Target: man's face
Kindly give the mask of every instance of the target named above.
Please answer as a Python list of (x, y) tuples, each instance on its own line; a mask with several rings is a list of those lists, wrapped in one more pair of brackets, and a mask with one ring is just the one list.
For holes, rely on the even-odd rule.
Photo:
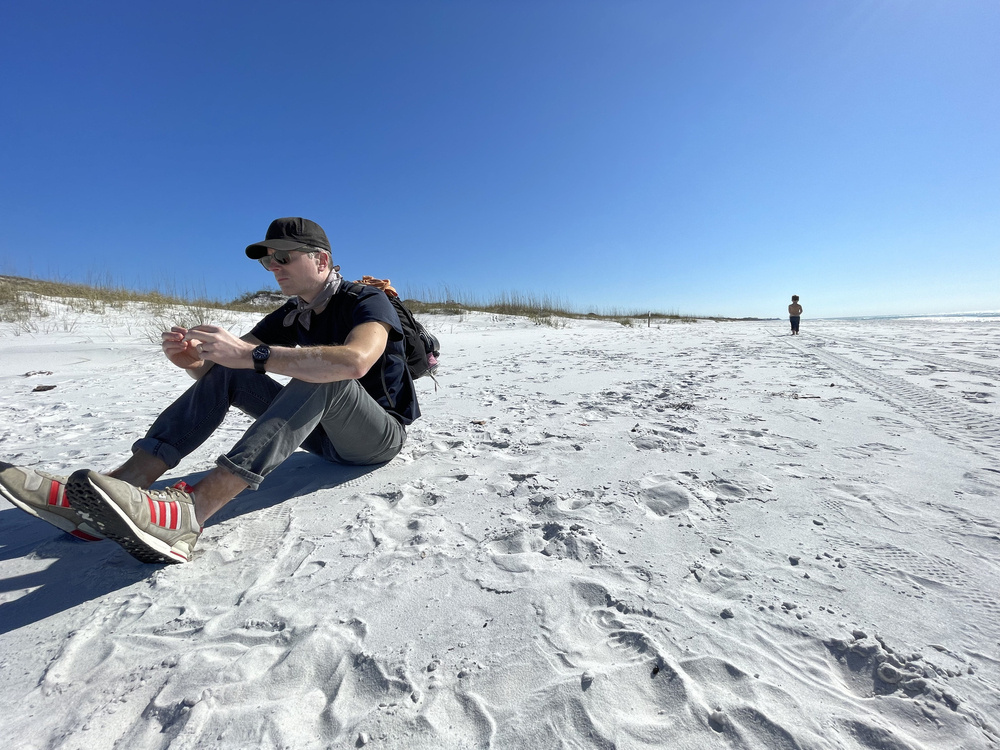
[[(306, 252), (293, 251), (288, 254), (288, 263), (282, 264), (272, 261), (269, 270), (273, 273), (276, 282), (283, 293), (290, 296), (300, 296), (308, 298), (321, 288), (330, 270), (324, 253), (317, 253), (313, 258)], [(275, 251), (269, 248), (268, 255), (273, 256)]]

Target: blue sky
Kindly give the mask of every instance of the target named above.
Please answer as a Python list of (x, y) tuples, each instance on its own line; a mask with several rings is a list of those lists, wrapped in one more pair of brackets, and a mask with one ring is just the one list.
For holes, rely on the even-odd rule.
[(1000, 310), (1000, 4), (993, 0), (773, 1), (507, 0), (260, 2), (53, 2), (3, 4), (0, 56), (0, 273), (156, 287), (225, 299), (268, 285), (268, 274), (242, 254), (276, 216), (303, 215), (325, 226), (346, 276), (387, 276), (405, 290), (484, 297), (509, 292), (552, 298), (578, 310), (655, 310), (739, 316), (783, 316), (791, 293), (800, 294), (808, 317)]

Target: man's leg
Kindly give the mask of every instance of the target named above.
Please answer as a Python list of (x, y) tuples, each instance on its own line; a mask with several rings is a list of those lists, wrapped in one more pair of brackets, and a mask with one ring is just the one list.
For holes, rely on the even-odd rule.
[(193, 487), (198, 520), (203, 524), (247, 487), (257, 488), (265, 476), (300, 446), (335, 463), (368, 464), (387, 462), (398, 453), (405, 441), (405, 431), (400, 423), (392, 417), (354, 380), (314, 385), (293, 379), (280, 392), (232, 451), (218, 460), (219, 466)]
[[(203, 526), (212, 515), (250, 485), (227, 470), (217, 467), (191, 488), (195, 501), (196, 515), (199, 525)], [(109, 473), (109, 476), (116, 478), (138, 487), (147, 488), (170, 468), (162, 459), (138, 449), (123, 466)]]
[(317, 430), (303, 446), (335, 462), (353, 465), (367, 465), (388, 462), (398, 454), (406, 440), (406, 431), (400, 422), (388, 413), (357, 384), (353, 394), (356, 399), (347, 413), (332, 413), (321, 422), (322, 435)]
[[(262, 413), (281, 386), (269, 378), (251, 371), (233, 370), (216, 366), (164, 411), (154, 423), (146, 437), (135, 444), (133, 456), (109, 474), (139, 488), (147, 488), (205, 440), (221, 422), (231, 403), (254, 417)], [(18, 507), (80, 538), (100, 539), (100, 532), (79, 513), (66, 477), (50, 475), (30, 469), (0, 463), (0, 492)], [(205, 487), (204, 498), (209, 501), (218, 494), (237, 493), (246, 487), (244, 483), (234, 490), (229, 486), (233, 479), (228, 473)]]
[(267, 409), (228, 454), (218, 459), (218, 464), (256, 489), (264, 477), (300, 446), (331, 461), (352, 464), (372, 464), (386, 462), (397, 454), (405, 441), (405, 430), (397, 420), (391, 416), (354, 380), (316, 384), (292, 380), (278, 394)]
[(204, 525), (208, 519), (250, 485), (227, 470), (217, 466), (191, 489), (195, 500), (196, 516), (200, 525)]
[(109, 476), (117, 478), (139, 487), (146, 488), (150, 486), (171, 467), (159, 457), (138, 449), (133, 454), (123, 465), (108, 473)]
[[(82, 512), (108, 537), (118, 542), (135, 557), (146, 562), (175, 562), (189, 559), (203, 523), (247, 486), (257, 488), (264, 477), (309, 438), (309, 447), (330, 459), (354, 463), (379, 463), (395, 457), (405, 440), (405, 429), (365, 392), (356, 380), (311, 385), (295, 380), (278, 390), (270, 404), (231, 451), (218, 459), (219, 466), (192, 489), (182, 485), (165, 490), (140, 491), (132, 484), (84, 470), (71, 476), (68, 485), (79, 498)], [(147, 437), (161, 455), (193, 441), (204, 431), (203, 441), (212, 430), (203, 424), (180, 428), (171, 424), (171, 443), (163, 435)], [(183, 440), (177, 437), (186, 431), (195, 437)]]
[[(140, 487), (148, 487), (167, 471), (177, 465), (182, 458), (195, 450), (219, 427), (231, 405), (252, 417), (259, 418), (282, 389), (281, 385), (269, 377), (247, 370), (236, 370), (216, 365), (156, 420), (145, 437), (133, 446), (133, 457), (109, 475)], [(201, 525), (249, 485), (230, 472), (217, 467), (192, 487), (198, 521)]]
[(369, 464), (386, 462), (396, 455), (405, 441), (405, 431), (400, 423), (384, 411), (355, 380), (315, 385), (293, 380), (277, 394), (267, 409), (228, 455), (219, 458), (217, 467), (192, 488), (199, 523), (203, 524), (247, 487), (257, 488), (265, 476), (298, 448), (302, 447), (331, 461), (352, 464)]
[(248, 370), (236, 370), (216, 365), (158, 416), (144, 438), (133, 444), (133, 456), (109, 475), (140, 487), (148, 487), (167, 471), (177, 466), (182, 458), (195, 450), (220, 426), (230, 407), (234, 406), (255, 419), (262, 415), (283, 386), (270, 378)]
[(248, 486), (228, 472), (216, 469), (197, 484), (201, 496), (192, 494), (194, 489), (138, 490), (149, 486), (207, 439), (222, 422), (231, 405), (255, 417), (264, 412), (282, 386), (276, 381), (252, 371), (215, 366), (159, 415), (145, 436), (134, 444), (132, 457), (106, 477), (85, 470), (75, 473), (66, 484), (66, 495), (73, 508), (78, 508), (86, 520), (120, 543), (133, 555), (146, 562), (171, 562), (188, 559), (205, 519)]

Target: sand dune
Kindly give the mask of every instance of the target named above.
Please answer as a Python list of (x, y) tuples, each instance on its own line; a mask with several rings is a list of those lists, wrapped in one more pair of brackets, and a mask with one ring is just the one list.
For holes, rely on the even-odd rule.
[[(703, 323), (631, 327), (585, 320), (554, 329), (514, 318), (472, 314), (425, 319), (445, 347), (439, 383), (418, 381), (423, 411), (400, 458), (381, 468), (345, 468), (299, 453), (208, 525), (192, 563), (164, 568), (139, 564), (112, 542), (82, 543), (0, 502), (0, 725), (8, 747), (264, 748), (1000, 748), (1000, 321), (963, 319), (803, 322), (801, 337), (790, 338), (783, 323)], [(59, 472), (115, 466), (162, 407), (188, 384), (143, 336), (142, 310), (113, 315), (76, 315), (73, 324), (36, 332), (2, 329), (0, 459)], [(173, 472), (170, 481), (207, 471), (248, 424), (236, 413), (202, 450)], [(238, 333), (250, 329), (249, 317), (231, 321)]]

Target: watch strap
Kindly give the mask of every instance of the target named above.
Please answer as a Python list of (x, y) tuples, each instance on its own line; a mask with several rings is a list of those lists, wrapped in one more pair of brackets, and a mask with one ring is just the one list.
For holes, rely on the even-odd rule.
[(257, 373), (264, 374), (266, 373), (266, 365), (270, 356), (270, 347), (264, 345), (260, 345), (253, 350), (252, 357), (254, 369)]

